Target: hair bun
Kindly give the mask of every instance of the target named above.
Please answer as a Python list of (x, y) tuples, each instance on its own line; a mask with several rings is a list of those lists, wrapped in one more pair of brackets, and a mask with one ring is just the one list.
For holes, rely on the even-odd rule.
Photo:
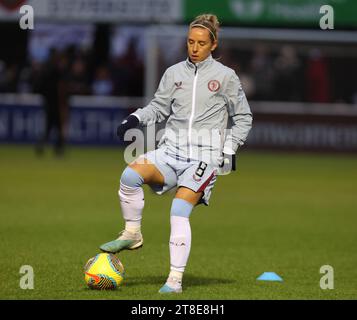
[(213, 26), (214, 26), (217, 31), (218, 29), (220, 25), (220, 24), (216, 15), (212, 14), (204, 14), (204, 18), (209, 21), (210, 21)]

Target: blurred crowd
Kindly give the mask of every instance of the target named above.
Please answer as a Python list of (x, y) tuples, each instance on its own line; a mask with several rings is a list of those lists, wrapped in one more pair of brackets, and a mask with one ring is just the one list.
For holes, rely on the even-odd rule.
[(62, 50), (51, 49), (47, 59), (41, 62), (34, 59), (22, 66), (15, 64), (10, 64), (6, 65), (4, 61), (0, 61), (0, 93), (37, 93), (46, 95), (50, 94), (54, 90), (48, 87), (56, 87), (60, 82), (61, 86), (61, 91), (63, 95), (88, 95), (143, 96), (143, 62), (137, 58), (136, 53), (132, 45), (129, 45), (127, 52), (122, 56), (109, 59), (105, 61), (99, 61), (92, 50), (82, 50), (72, 45)]
[(236, 70), (241, 80), (246, 94), (251, 100), (274, 101), (309, 102), (316, 103), (350, 103), (357, 104), (357, 89), (355, 73), (357, 70), (357, 60), (355, 59), (349, 65), (349, 69), (345, 69), (345, 63), (331, 57), (326, 57), (320, 49), (314, 48), (309, 49), (306, 54), (298, 54), (298, 51), (293, 46), (287, 45), (283, 45), (277, 51), (269, 50), (269, 46), (261, 45), (257, 45), (253, 50), (239, 51), (222, 51), (221, 56), (227, 65)]
[[(286, 45), (277, 50), (269, 50), (268, 46), (258, 45), (248, 50), (223, 48), (214, 57), (236, 70), (241, 79), (248, 98), (254, 100), (284, 101), (329, 102), (357, 103), (357, 88), (354, 76), (356, 72), (345, 72), (340, 64), (332, 59), (325, 57), (319, 49), (310, 49), (307, 55), (299, 55), (294, 47)], [(91, 49), (82, 50), (72, 45), (63, 50), (52, 49), (46, 61), (40, 62), (33, 60), (23, 66), (11, 64), (7, 65), (0, 60), (0, 92), (34, 93), (47, 94), (51, 91), (51, 84), (61, 83), (62, 95), (144, 96), (144, 65), (143, 58), (138, 56), (135, 49), (135, 42), (131, 41), (128, 45), (125, 53), (120, 56), (112, 57), (99, 61)], [(356, 69), (356, 60), (351, 67)], [(348, 73), (352, 78), (348, 79)]]

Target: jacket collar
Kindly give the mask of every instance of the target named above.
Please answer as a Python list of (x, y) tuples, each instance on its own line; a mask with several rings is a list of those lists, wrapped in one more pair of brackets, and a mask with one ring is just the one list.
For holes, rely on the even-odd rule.
[(196, 63), (191, 62), (189, 58), (186, 59), (186, 65), (187, 65), (189, 69), (195, 70), (197, 66), (198, 71), (199, 70), (202, 70), (206, 68), (211, 65), (214, 60), (212, 56), (213, 55), (209, 55), (206, 59), (200, 62)]

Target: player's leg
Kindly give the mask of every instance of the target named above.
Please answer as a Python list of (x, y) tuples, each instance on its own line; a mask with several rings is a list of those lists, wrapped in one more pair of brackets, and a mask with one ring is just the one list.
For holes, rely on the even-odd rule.
[(189, 256), (191, 247), (191, 230), (189, 218), (195, 205), (202, 202), (208, 204), (208, 200), (216, 178), (216, 172), (214, 168), (204, 163), (198, 163), (188, 168), (179, 178), (178, 186), (179, 186), (172, 204), (170, 221), (171, 225), (171, 229), (169, 246), (170, 250), (170, 273), (164, 286), (158, 291), (161, 293), (178, 293), (182, 291), (182, 279)]
[(56, 138), (54, 146), (55, 154), (58, 156), (63, 156), (64, 154), (64, 132), (59, 107), (59, 102), (54, 111), (54, 128), (56, 131)]
[(35, 150), (36, 154), (40, 156), (43, 155), (46, 142), (48, 141), (53, 125), (53, 118), (52, 114), (50, 100), (49, 102), (47, 98), (45, 98), (44, 108), (45, 122), (45, 128), (43, 133), (36, 145)]
[(119, 195), (121, 210), (125, 223), (125, 228), (119, 235), (117, 239), (104, 244), (100, 246), (101, 251), (116, 253), (122, 250), (127, 249), (131, 250), (140, 248), (143, 244), (143, 238), (141, 232), (141, 227), (142, 213), (144, 206), (144, 194), (142, 186), (144, 183), (149, 184), (162, 185), (164, 182), (164, 178), (160, 171), (156, 167), (156, 166), (146, 159), (139, 161), (135, 161), (128, 166), (123, 172), (120, 181)]
[(175, 197), (175, 199), (181, 199), (193, 205), (194, 206), (199, 202), (203, 195), (203, 193), (202, 191), (198, 192), (194, 192), (194, 191), (186, 187), (179, 187), (177, 190)]
[(123, 217), (125, 221), (125, 230), (132, 232), (141, 232), (141, 227), (142, 213), (144, 206), (144, 193), (142, 187), (143, 184), (154, 185), (164, 185), (164, 177), (154, 164), (146, 159), (142, 159), (139, 161), (135, 161), (128, 166), (124, 171), (121, 177), (120, 183), (119, 196)]
[(169, 245), (170, 253), (170, 273), (164, 286), (160, 289), (159, 293), (178, 293), (182, 292), (182, 278), (189, 256), (191, 245), (191, 229), (189, 219), (191, 213), (194, 207), (199, 201), (204, 193), (202, 192), (195, 192), (192, 190), (185, 187), (180, 187), (177, 191), (171, 207), (170, 218), (171, 229)]

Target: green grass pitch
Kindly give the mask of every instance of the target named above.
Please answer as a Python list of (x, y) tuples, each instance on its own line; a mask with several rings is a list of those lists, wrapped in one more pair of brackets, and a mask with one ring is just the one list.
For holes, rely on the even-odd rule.
[[(0, 299), (239, 299), (357, 299), (357, 156), (340, 155), (258, 152), (247, 149), (239, 155), (238, 172), (218, 179), (212, 195), (210, 207), (198, 206), (191, 215), (192, 249), (184, 280), (184, 294), (165, 297), (157, 293), (169, 272), (169, 212), (173, 193), (158, 197), (145, 186), (146, 204), (143, 221), (144, 247), (139, 250), (119, 253), (119, 257), (126, 268), (125, 284), (119, 290), (102, 292), (89, 290), (84, 283), (83, 266), (88, 259), (99, 252), (98, 247), (101, 243), (112, 240), (123, 227), (117, 194), (119, 178), (125, 166), (121, 150), (112, 148), (71, 148), (64, 159), (57, 159), (49, 152), (42, 158), (37, 158), (31, 147), (1, 145), (0, 153)], [(334, 267), (334, 290), (320, 289), (320, 268), (323, 264)], [(22, 265), (31, 265), (35, 273), (33, 290), (22, 290), (19, 285), (22, 274), (18, 271)], [(260, 282), (255, 279), (264, 271), (274, 271), (285, 280), (281, 283)]]

